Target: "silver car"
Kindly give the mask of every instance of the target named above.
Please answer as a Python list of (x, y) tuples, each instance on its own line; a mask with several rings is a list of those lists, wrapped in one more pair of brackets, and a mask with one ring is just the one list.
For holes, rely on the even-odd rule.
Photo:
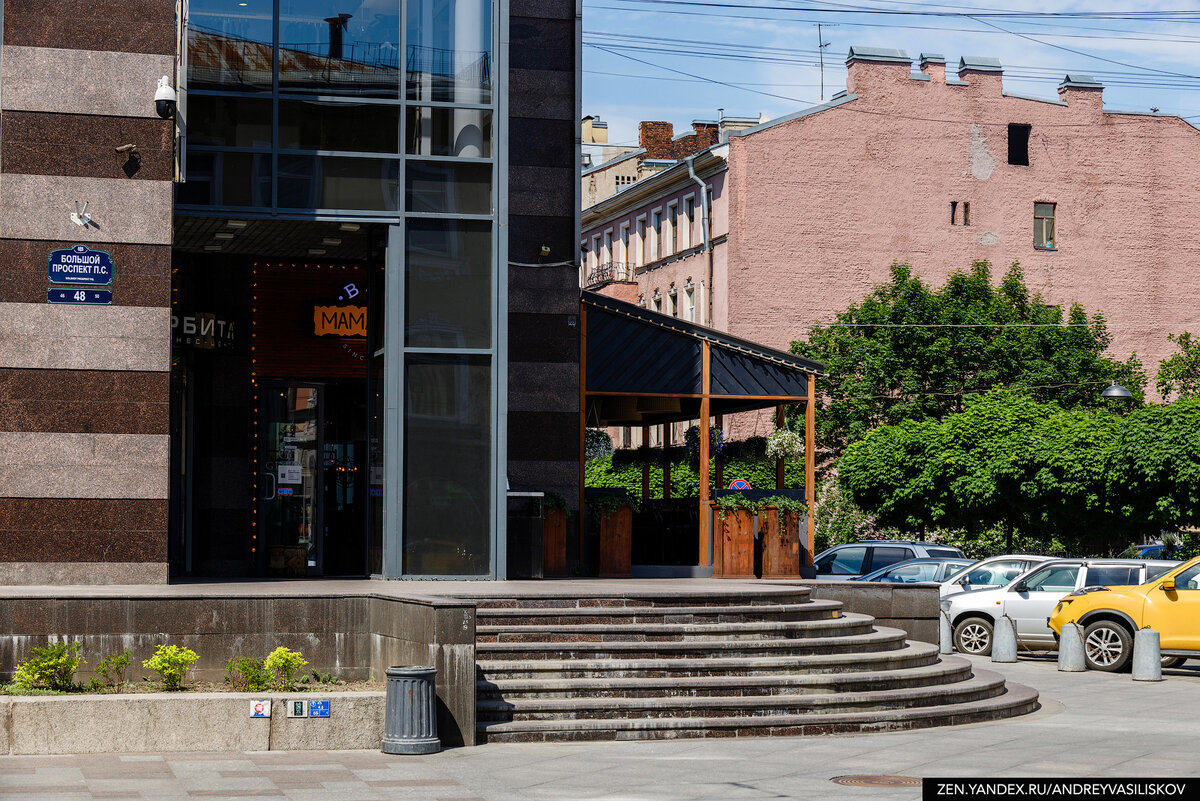
[(1035, 566), (1044, 562), (1051, 561), (1054, 557), (1035, 555), (1013, 554), (994, 556), (975, 562), (960, 572), (951, 575), (941, 583), (941, 597), (969, 590), (1006, 585)]
[(941, 601), (942, 612), (949, 616), (956, 650), (966, 654), (989, 655), (992, 649), (994, 624), (1001, 616), (1008, 617), (1014, 626), (1019, 648), (1027, 650), (1054, 650), (1058, 646), (1047, 621), (1058, 601), (1067, 594), (1088, 586), (1109, 586), (1143, 584), (1179, 565), (1178, 561), (1110, 559), (1070, 559), (1045, 561), (1003, 586), (961, 592), (943, 597)]

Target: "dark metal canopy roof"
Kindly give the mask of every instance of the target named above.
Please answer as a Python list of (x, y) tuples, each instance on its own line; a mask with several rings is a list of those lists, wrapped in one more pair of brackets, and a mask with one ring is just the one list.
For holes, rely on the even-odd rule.
[(810, 377), (828, 373), (825, 364), (770, 348), (719, 331), (584, 290), (581, 300), (586, 316), (585, 391), (588, 398), (587, 425), (642, 425), (698, 419), (704, 388), (703, 354), (706, 342), (710, 350), (709, 379), (710, 412), (715, 415), (758, 409), (806, 399)]

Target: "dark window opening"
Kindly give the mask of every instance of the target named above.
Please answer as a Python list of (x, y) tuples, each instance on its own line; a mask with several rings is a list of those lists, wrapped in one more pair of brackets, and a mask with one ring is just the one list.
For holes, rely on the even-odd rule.
[(956, 201), (951, 201), (950, 205), (951, 211), (951, 225), (956, 225), (957, 213), (957, 205), (958, 205)]
[(1025, 124), (1008, 124), (1008, 164), (1029, 166), (1029, 141), (1031, 130), (1031, 125)]
[(963, 202), (963, 226), (970, 226), (970, 209), (969, 202)]

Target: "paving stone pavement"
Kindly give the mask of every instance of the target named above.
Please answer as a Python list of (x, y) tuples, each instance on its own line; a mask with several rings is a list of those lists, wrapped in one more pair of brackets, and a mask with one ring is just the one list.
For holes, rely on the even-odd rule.
[(1163, 778), (1200, 775), (1195, 746), (1200, 740), (1200, 666), (1165, 671), (1166, 682), (1134, 683), (1128, 674), (1057, 673), (1052, 657), (1026, 657), (1016, 664), (996, 665), (977, 657), (975, 663), (1040, 690), (1042, 707), (1033, 714), (1006, 721), (916, 731), (807, 738), (754, 738), (575, 744), (508, 744), (455, 749), (431, 756), (401, 757), (368, 751), (202, 753), (150, 755), (0, 756), (0, 799), (19, 801), (113, 799), (227, 799), (274, 798), (310, 801), (754, 801), (758, 799), (919, 799), (920, 787), (863, 787), (835, 785), (830, 779), (848, 775), (894, 775), (912, 777), (1115, 777)]

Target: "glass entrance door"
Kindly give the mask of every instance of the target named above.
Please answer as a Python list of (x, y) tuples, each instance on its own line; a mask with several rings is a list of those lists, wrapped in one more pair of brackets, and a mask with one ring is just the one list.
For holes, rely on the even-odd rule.
[(324, 387), (316, 384), (280, 383), (265, 385), (260, 399), (261, 419), (261, 441), (265, 451), (261, 460), (259, 515), (259, 536), (266, 544), (267, 574), (273, 576), (300, 577), (322, 574), (322, 505), (319, 501), (324, 475), (322, 429)]

